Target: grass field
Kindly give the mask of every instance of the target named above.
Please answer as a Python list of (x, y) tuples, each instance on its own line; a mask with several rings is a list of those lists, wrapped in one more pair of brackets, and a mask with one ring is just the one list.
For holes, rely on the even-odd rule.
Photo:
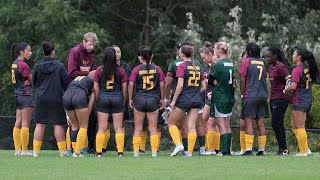
[(280, 157), (274, 156), (270, 153), (263, 157), (255, 157), (227, 156), (223, 157), (209, 156), (204, 157), (196, 156), (189, 158), (181, 156), (173, 157), (169, 157), (170, 152), (163, 152), (156, 158), (152, 158), (150, 153), (142, 155), (138, 158), (134, 158), (132, 153), (127, 152), (123, 158), (118, 158), (115, 152), (108, 152), (101, 158), (87, 156), (83, 158), (63, 157), (59, 157), (57, 151), (42, 151), (39, 157), (14, 156), (12, 151), (0, 151), (0, 175), (1, 179), (320, 179), (320, 155), (315, 153), (307, 157), (295, 157), (292, 155), (284, 157)]

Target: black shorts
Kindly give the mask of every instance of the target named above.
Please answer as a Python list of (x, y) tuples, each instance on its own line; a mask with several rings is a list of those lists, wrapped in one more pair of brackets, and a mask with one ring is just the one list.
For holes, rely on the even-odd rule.
[(117, 95), (111, 96), (99, 95), (99, 96), (96, 107), (97, 111), (100, 112), (112, 114), (113, 113), (120, 113), (125, 111), (125, 107), (124, 100), (122, 95)]
[(33, 96), (16, 96), (16, 109), (22, 109), (28, 107), (34, 107), (34, 103)]
[(160, 99), (155, 97), (148, 97), (140, 96), (136, 96), (133, 98), (133, 102), (134, 106), (138, 111), (143, 112), (153, 112), (160, 108)]
[(241, 118), (243, 119), (247, 118), (254, 119), (268, 118), (269, 116), (269, 112), (267, 99), (265, 98), (246, 98), (246, 97), (242, 99), (242, 107)]
[(175, 105), (177, 107), (182, 110), (182, 111), (187, 112), (191, 109), (194, 108), (198, 108), (199, 110), (202, 106), (202, 103), (200, 102), (196, 102), (182, 101), (178, 101), (180, 102), (176, 102)]
[(88, 108), (89, 99), (88, 98), (85, 91), (83, 89), (79, 88), (70, 88), (72, 89), (67, 89), (63, 96), (63, 99), (64, 109), (68, 111), (77, 109), (81, 109)]
[(311, 106), (313, 105), (310, 104), (302, 104), (298, 105), (292, 105), (292, 110), (297, 111), (306, 112), (307, 113), (311, 110)]

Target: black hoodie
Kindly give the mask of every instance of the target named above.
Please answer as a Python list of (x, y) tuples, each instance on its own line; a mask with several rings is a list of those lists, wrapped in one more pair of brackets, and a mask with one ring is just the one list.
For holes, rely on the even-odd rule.
[(37, 123), (50, 124), (64, 124), (65, 120), (65, 114), (63, 108), (63, 102), (62, 97), (67, 87), (70, 82), (70, 79), (64, 66), (61, 62), (53, 58), (49, 57), (44, 57), (44, 58), (36, 62), (33, 71), (33, 84), (35, 95), (35, 119)]

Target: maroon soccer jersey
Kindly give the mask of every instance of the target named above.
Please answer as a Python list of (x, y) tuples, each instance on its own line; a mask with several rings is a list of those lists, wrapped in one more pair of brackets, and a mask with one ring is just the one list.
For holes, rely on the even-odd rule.
[(239, 74), (243, 77), (245, 77), (245, 92), (244, 97), (255, 97), (268, 98), (267, 86), (266, 81), (266, 69), (264, 63), (261, 59), (251, 58), (247, 58), (242, 61), (240, 68)]
[(292, 104), (295, 105), (307, 105), (312, 104), (312, 80), (310, 76), (310, 71), (308, 65), (307, 65), (303, 63), (294, 68), (292, 72), (292, 82), (293, 82), (297, 83), (297, 87), (295, 91), (294, 92), (292, 99)]
[(139, 95), (146, 96), (151, 96), (155, 97), (160, 98), (160, 82), (164, 81), (165, 77), (161, 68), (153, 64), (149, 64), (149, 71), (147, 70), (147, 66), (143, 64), (141, 64), (133, 69), (132, 73), (129, 79), (129, 81), (131, 81), (135, 83), (135, 91), (134, 96), (141, 96)]
[(12, 67), (12, 82), (14, 86), (14, 92), (15, 96), (33, 96), (32, 86), (30, 85), (25, 85), (24, 83), (28, 78), (28, 77), (31, 73), (30, 69), (27, 63), (20, 59), (17, 59), (13, 62)]
[(269, 68), (269, 77), (271, 85), (271, 91), (270, 98), (271, 100), (276, 99), (289, 99), (289, 97), (283, 93), (286, 83), (286, 79), (285, 79), (289, 74), (286, 66), (281, 62), (280, 62), (275, 65), (272, 64)]
[(201, 99), (200, 89), (202, 80), (204, 79), (203, 74), (201, 71), (201, 67), (193, 64), (193, 62), (189, 61), (184, 61), (183, 63), (178, 66), (176, 76), (178, 78), (183, 78), (184, 80), (183, 88), (177, 100), (177, 102), (181, 101), (198, 102), (202, 102)]
[(79, 44), (73, 48), (72, 48), (67, 57), (66, 63), (67, 65), (67, 70), (70, 77), (71, 78), (73, 79), (77, 77), (78, 76), (85, 76), (89, 74), (89, 72), (93, 70), (94, 62), (95, 54), (94, 56), (94, 51), (90, 53), (86, 52), (86, 51), (84, 48), (82, 43)]
[(112, 78), (108, 80), (104, 77), (101, 77), (101, 74), (103, 70), (103, 66), (99, 66), (96, 71), (94, 75), (94, 81), (99, 83), (100, 85), (100, 93), (103, 93), (107, 95), (122, 95), (122, 83), (127, 82), (127, 76), (125, 70), (121, 67), (118, 68), (119, 71), (118, 72), (115, 76), (112, 76)]
[[(210, 74), (211, 74), (212, 64), (210, 63), (209, 65), (207, 62), (203, 68), (204, 72), (204, 76), (207, 80), (208, 79)], [(214, 88), (210, 85), (207, 85), (207, 88), (205, 92), (205, 98), (208, 100), (210, 100), (207, 95), (209, 92), (212, 92), (212, 88)]]

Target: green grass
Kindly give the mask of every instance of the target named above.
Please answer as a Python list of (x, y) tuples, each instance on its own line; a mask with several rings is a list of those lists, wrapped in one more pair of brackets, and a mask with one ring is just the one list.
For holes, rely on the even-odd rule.
[(320, 167), (320, 158), (319, 154), (315, 153), (307, 157), (295, 157), (292, 155), (284, 157), (278, 157), (270, 154), (264, 157), (251, 157), (231, 156), (219, 157), (213, 156), (203, 157), (195, 156), (188, 158), (180, 156), (174, 157), (169, 157), (169, 152), (163, 152), (156, 158), (152, 158), (150, 153), (148, 153), (137, 158), (132, 157), (133, 153), (127, 152), (123, 158), (118, 158), (115, 152), (108, 152), (101, 158), (87, 156), (83, 158), (63, 157), (59, 157), (57, 151), (42, 151), (39, 157), (14, 156), (12, 151), (0, 151), (0, 175), (1, 179), (154, 179), (250, 179), (319, 179), (320, 175), (319, 171)]

